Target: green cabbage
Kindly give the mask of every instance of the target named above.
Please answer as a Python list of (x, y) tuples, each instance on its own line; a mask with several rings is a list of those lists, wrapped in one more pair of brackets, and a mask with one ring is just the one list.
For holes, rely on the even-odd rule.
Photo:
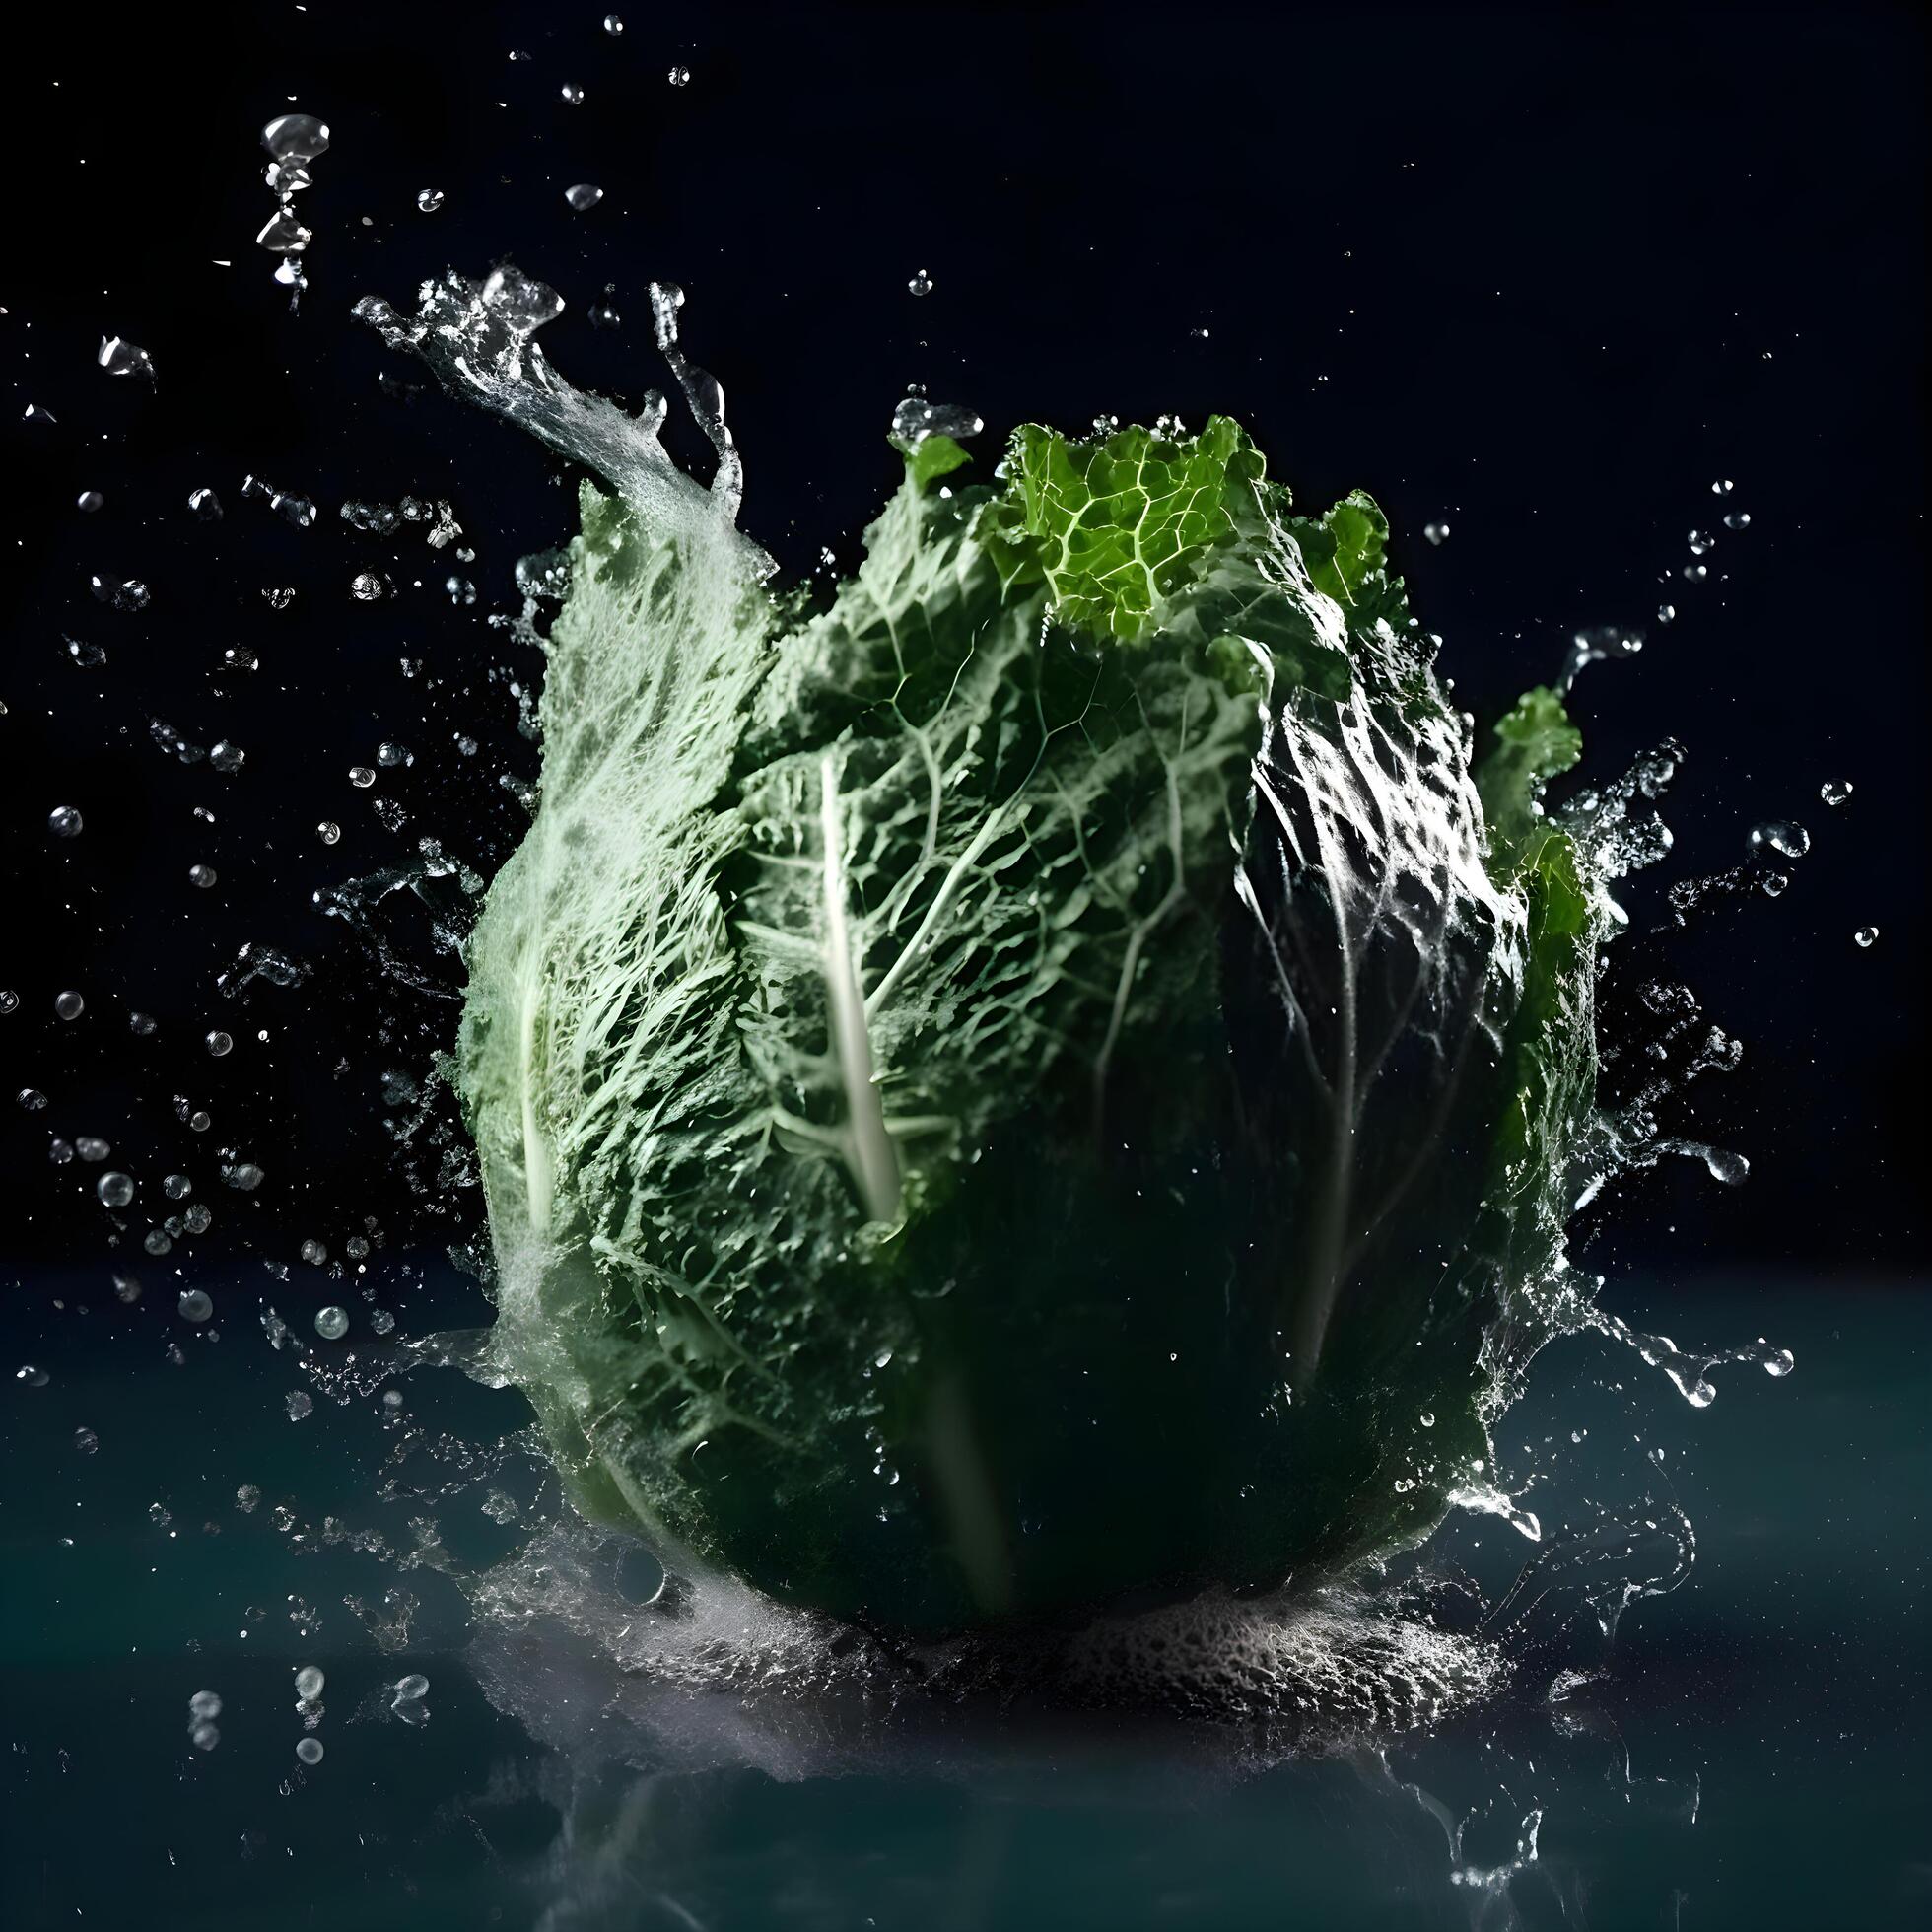
[(937, 1629), (1280, 1580), (1423, 1536), (1489, 1461), (1487, 1425), (1553, 1315), (1566, 1155), (1592, 1101), (1594, 909), (1570, 842), (1535, 801), (1577, 745), (1553, 694), (1535, 692), (1502, 724), (1482, 775), (1386, 561), (1387, 523), (1365, 494), (1301, 519), (1242, 430), (1217, 417), (1198, 436), (1133, 427), (1089, 442), (1019, 430), (1000, 489), (950, 487), (966, 452), (943, 435), (918, 441), (855, 577), (813, 614), (765, 591), (752, 550), (717, 517), (655, 517), (585, 486), (569, 595), (549, 637), (540, 809), (490, 890), (472, 940), (458, 1081), (482, 1159), (496, 1252), (499, 1360), (536, 1405), (583, 1510), (644, 1528), (673, 1564), (718, 1563), (781, 1598), (888, 1627)]

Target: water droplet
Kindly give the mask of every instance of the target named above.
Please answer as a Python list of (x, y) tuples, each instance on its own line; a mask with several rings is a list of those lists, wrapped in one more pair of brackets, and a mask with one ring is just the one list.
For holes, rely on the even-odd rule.
[(1791, 859), (1803, 858), (1808, 852), (1810, 845), (1809, 834), (1802, 826), (1790, 821), (1768, 821), (1753, 828), (1749, 838), (1749, 851), (1754, 858), (1761, 858), (1770, 852)]
[(90, 588), (96, 599), (117, 611), (133, 613), (147, 608), (152, 598), (146, 584), (135, 578), (117, 583), (95, 576), (90, 578)]
[(429, 1678), (419, 1673), (412, 1673), (397, 1682), (393, 1688), (395, 1700), (406, 1702), (416, 1701), (426, 1696), (430, 1688)]
[(682, 65), (673, 65), (668, 71), (667, 80), (672, 87), (682, 88), (689, 85), (691, 78), (691, 69)]
[(73, 1445), (77, 1452), (83, 1455), (94, 1455), (99, 1447), (99, 1438), (96, 1432), (90, 1427), (83, 1426), (76, 1429), (73, 1436)]
[(234, 1041), (230, 1034), (221, 1030), (211, 1030), (205, 1037), (205, 1044), (209, 1053), (218, 1058), (227, 1056), (233, 1049)]
[(76, 507), (81, 513), (91, 515), (97, 513), (104, 507), (106, 500), (103, 492), (91, 489), (82, 492), (76, 499)]
[(252, 473), (243, 477), (241, 493), (244, 500), (263, 502), (272, 510), (298, 528), (311, 528), (315, 518), (315, 506), (311, 500), (295, 493), (284, 491)]
[(565, 195), (568, 204), (574, 211), (585, 212), (596, 206), (605, 196), (601, 187), (588, 183), (579, 183), (567, 188)]
[(223, 1709), (223, 1700), (219, 1694), (212, 1691), (204, 1690), (194, 1693), (189, 1700), (189, 1709), (194, 1718), (210, 1720), (219, 1716)]
[(1698, 561), (1684, 565), (1681, 574), (1687, 581), (1693, 583), (1701, 583), (1707, 580), (1708, 568)]
[(299, 1760), (305, 1766), (313, 1766), (321, 1761), (325, 1754), (324, 1747), (320, 1741), (312, 1737), (305, 1737), (298, 1742), (295, 1749)]
[(372, 572), (362, 572), (352, 580), (350, 587), (352, 596), (359, 601), (372, 602), (380, 599), (383, 593), (383, 584), (381, 578)]
[(241, 770), (246, 760), (244, 750), (226, 740), (220, 740), (210, 749), (209, 762), (213, 769), (225, 775), (232, 775)]
[(1789, 880), (1786, 874), (1775, 871), (1767, 871), (1760, 881), (1762, 891), (1768, 896), (1775, 898), (1781, 895), (1788, 888)]
[(213, 1316), (214, 1305), (211, 1297), (206, 1291), (196, 1288), (182, 1291), (177, 1298), (177, 1312), (184, 1321), (197, 1325), (204, 1324)]
[(621, 17), (613, 13), (603, 17), (602, 26), (605, 33), (614, 37), (623, 34), (625, 25)]
[(261, 140), (263, 148), (277, 161), (309, 162), (328, 151), (331, 131), (318, 117), (307, 113), (295, 112), (282, 115), (270, 121), (262, 131)]
[(587, 317), (592, 327), (604, 330), (615, 329), (621, 324), (620, 312), (611, 298), (614, 293), (614, 285), (607, 285), (603, 296), (593, 304), (587, 312)]
[(1851, 782), (1842, 780), (1828, 780), (1820, 787), (1820, 796), (1828, 806), (1836, 807), (1843, 805), (1851, 795), (1854, 788)]
[(264, 1177), (264, 1169), (252, 1162), (244, 1161), (224, 1167), (221, 1176), (227, 1185), (240, 1191), (251, 1192), (258, 1188)]
[(16, 1371), (16, 1380), (30, 1387), (45, 1387), (50, 1379), (47, 1370), (34, 1364), (25, 1364)]
[(1729, 479), (1719, 479), (1711, 484), (1712, 494), (1721, 497), (1730, 495), (1733, 491), (1735, 486), (1733, 481)]
[(164, 1178), (163, 1187), (164, 1193), (171, 1199), (176, 1200), (183, 1199), (192, 1192), (192, 1183), (188, 1176), (178, 1174), (170, 1174)]
[(215, 868), (204, 863), (196, 863), (189, 868), (188, 875), (190, 882), (198, 888), (205, 889), (211, 888), (217, 883), (218, 875)]
[(57, 1016), (64, 1021), (71, 1021), (78, 1018), (85, 1009), (85, 1000), (78, 991), (66, 990), (57, 994), (54, 1002), (54, 1009)]
[(43, 1111), (48, 1105), (47, 1097), (43, 1092), (27, 1085), (16, 1092), (16, 1103), (24, 1110), (30, 1112)]
[(327, 1341), (340, 1340), (347, 1332), (350, 1324), (347, 1312), (339, 1306), (332, 1305), (319, 1310), (315, 1317), (314, 1324), (317, 1334)]
[(134, 1198), (135, 1184), (131, 1177), (124, 1173), (116, 1171), (104, 1174), (96, 1184), (96, 1193), (102, 1203), (111, 1208), (119, 1208), (128, 1206)]
[(152, 1015), (139, 1011), (132, 1011), (129, 1016), (129, 1030), (139, 1037), (150, 1037), (158, 1030), (158, 1023)]
[(1875, 926), (1867, 926), (1857, 930), (1853, 935), (1856, 944), (1863, 949), (1867, 949), (1877, 942), (1879, 935), (1879, 929)]
[(1741, 1185), (1748, 1177), (1750, 1170), (1749, 1159), (1742, 1154), (1717, 1148), (1707, 1148), (1702, 1151), (1705, 1165), (1712, 1178), (1727, 1186)]
[(437, 212), (445, 203), (445, 192), (440, 189), (426, 188), (419, 191), (416, 197), (416, 205), (420, 211), (427, 214)]
[(303, 1391), (292, 1391), (285, 1397), (284, 1408), (290, 1420), (299, 1422), (312, 1414), (313, 1405), (312, 1398)]
[(284, 205), (266, 222), (256, 237), (257, 245), (268, 251), (289, 255), (305, 251), (312, 238), (311, 232), (297, 217), (292, 206)]
[(1675, 620), (1676, 613), (1675, 606), (1669, 603), (1665, 603), (1658, 606), (1657, 615), (1658, 621), (1662, 623), (1669, 623)]
[(960, 441), (978, 434), (984, 429), (983, 419), (971, 409), (958, 405), (930, 402), (919, 396), (907, 396), (895, 409), (891, 424), (891, 436), (899, 442), (917, 447), (929, 436), (943, 435)]
[(1714, 546), (1714, 539), (1707, 533), (1697, 529), (1693, 529), (1689, 532), (1687, 541), (1693, 555), (1699, 556), (1707, 554)]
[(111, 1152), (110, 1144), (101, 1137), (83, 1135), (77, 1138), (76, 1149), (81, 1159), (91, 1164), (96, 1164), (105, 1160)]
[(907, 285), (910, 295), (923, 298), (932, 292), (933, 283), (927, 271), (921, 268), (909, 280)]
[(294, 1681), (297, 1695), (303, 1702), (313, 1703), (320, 1698), (326, 1684), (325, 1674), (317, 1667), (311, 1665), (298, 1668)]
[(1433, 521), (1425, 524), (1423, 534), (1432, 546), (1438, 546), (1448, 539), (1451, 533), (1448, 522)]
[(49, 813), (47, 823), (50, 831), (55, 837), (72, 838), (81, 832), (84, 823), (81, 811), (70, 806), (58, 806)]
[(573, 106), (582, 104), (586, 97), (585, 91), (580, 85), (573, 83), (564, 83), (560, 90), (560, 95), (565, 104)]
[(117, 1299), (124, 1305), (133, 1305), (141, 1299), (142, 1285), (138, 1277), (130, 1274), (117, 1272), (112, 1278)]
[(0, 1017), (9, 1014), (17, 1010), (20, 1002), (18, 993), (12, 989), (0, 989)]
[(527, 335), (554, 319), (565, 310), (565, 300), (551, 288), (506, 263), (493, 270), (483, 285), (480, 298), (485, 307), (518, 335)]
[(1741, 530), (1750, 526), (1752, 518), (1749, 513), (1739, 511), (1726, 514), (1723, 520), (1727, 528), (1734, 530)]
[(117, 335), (103, 337), (97, 356), (99, 366), (112, 377), (137, 377), (153, 381), (155, 375), (152, 361), (147, 351)]
[(318, 837), (325, 846), (332, 846), (339, 842), (341, 835), (340, 825), (333, 821), (325, 820), (318, 823), (316, 829)]
[(327, 1262), (328, 1252), (325, 1244), (315, 1238), (310, 1238), (303, 1241), (300, 1248), (300, 1257), (306, 1264), (316, 1267), (321, 1267)]

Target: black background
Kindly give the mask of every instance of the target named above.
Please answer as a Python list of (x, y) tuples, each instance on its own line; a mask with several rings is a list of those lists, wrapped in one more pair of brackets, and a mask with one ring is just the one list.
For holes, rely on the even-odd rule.
[[(632, 397), (663, 374), (650, 342), (648, 280), (686, 287), (685, 346), (722, 378), (749, 476), (743, 523), (795, 572), (829, 544), (844, 567), (896, 471), (883, 429), (908, 380), (983, 413), (982, 468), (1013, 422), (1237, 414), (1308, 507), (1362, 485), (1389, 511), (1414, 606), (1479, 717), (1552, 674), (1578, 624), (1642, 626), (1643, 655), (1588, 673), (1577, 697), (1594, 778), (1670, 733), (1690, 755), (1666, 807), (1677, 851), (1629, 899), (1640, 926), (1655, 924), (1664, 881), (1733, 863), (1754, 821), (1796, 817), (1815, 841), (1782, 899), (1752, 898), (1662, 950), (1748, 1051), (1741, 1071), (1699, 1093), (1682, 1125), (1751, 1154), (1752, 1183), (1721, 1192), (1688, 1162), (1651, 1176), (1595, 1245), (1604, 1267), (1761, 1264), (1902, 1281), (1919, 1268), (1917, 1128), (1925, 1104), (1924, 900), (1924, 29), (1908, 8), (1690, 12), (627, 8), (620, 39), (600, 31), (600, 9), (275, 6), (68, 10), (11, 47), (5, 89), (6, 656), (0, 679), (0, 979), (22, 1001), (0, 1024), (0, 1081), (49, 1093), (46, 1112), (0, 1114), (0, 1264), (30, 1293), (110, 1259), (91, 1168), (47, 1164), (49, 1135), (103, 1134), (143, 1182), (231, 1146), (271, 1170), (258, 1197), (222, 1196), (203, 1257), (343, 1236), (368, 1216), (408, 1238), (468, 1225), (469, 1196), (403, 1185), (379, 1076), (422, 1068), (454, 1023), (449, 999), (410, 992), (310, 902), (317, 888), (410, 859), (428, 834), (487, 873), (524, 822), (497, 774), (536, 772), (511, 690), (539, 660), (484, 620), (513, 605), (514, 560), (570, 534), (575, 508), (548, 453), (432, 390), (399, 400), (377, 378), (405, 371), (346, 311), (369, 290), (406, 306), (424, 274), (513, 257), (571, 301), (544, 343), (574, 381)], [(305, 198), (310, 286), (295, 316), (252, 237), (271, 211), (257, 131), (291, 105), (322, 114), (334, 138)], [(411, 492), (449, 498), (478, 556), (467, 566), (348, 532), (336, 506)], [(286, 947), (316, 966), (309, 988), (224, 1002), (212, 980), (244, 939)], [(398, 837), (345, 778), (388, 738), (416, 759), (378, 787), (413, 815)], [(249, 753), (238, 777), (172, 763), (149, 739), (150, 719)], [(296, 531), (239, 494), (249, 471), (317, 501), (317, 526)], [(150, 350), (159, 383), (109, 380), (93, 356), (110, 332)], [(89, 596), (90, 574), (147, 581), (150, 609), (116, 614)], [(1692, 526), (1720, 536), (1702, 587), (1680, 579)], [(347, 594), (357, 570), (387, 570), (399, 595), (369, 607)], [(455, 970), (412, 930), (399, 949), (451, 989)], [(175, 1093), (216, 1115), (204, 1145), (175, 1120)], [(608, 282), (624, 325), (593, 331), (585, 313)], [(452, 568), (477, 584), (475, 608), (452, 608), (441, 586)], [(57, 803), (85, 811), (79, 840), (47, 836)], [(228, 509), (212, 527), (185, 509), (204, 483)], [(198, 1043), (217, 1024), (241, 1043), (219, 1064)], [(589, 215), (564, 205), (574, 181), (606, 189)], [(89, 1000), (71, 1026), (51, 1012), (66, 986)], [(151, 1043), (126, 1032), (129, 1007), (162, 1019)], [(252, 674), (221, 668), (236, 644), (259, 653)], [(1837, 812), (1817, 794), (1833, 778), (1857, 787)]]

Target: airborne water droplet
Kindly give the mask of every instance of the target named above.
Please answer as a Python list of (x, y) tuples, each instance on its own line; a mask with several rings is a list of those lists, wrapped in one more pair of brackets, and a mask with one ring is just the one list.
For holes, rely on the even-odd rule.
[(1741, 1185), (1751, 1172), (1748, 1157), (1735, 1152), (1714, 1148), (1706, 1148), (1703, 1155), (1706, 1167), (1711, 1176), (1725, 1186)]
[(574, 211), (585, 212), (596, 206), (605, 196), (601, 187), (588, 183), (579, 183), (567, 188), (565, 196), (568, 204)]
[(419, 191), (416, 197), (416, 205), (422, 213), (436, 213), (444, 205), (445, 197), (444, 191), (438, 189), (426, 188)]
[(312, 238), (311, 232), (302, 224), (289, 206), (282, 206), (264, 225), (256, 237), (257, 244), (267, 251), (290, 255), (305, 251)]
[(1879, 936), (1879, 929), (1875, 926), (1867, 926), (1856, 931), (1853, 936), (1856, 944), (1862, 949), (1868, 949), (1875, 944)]
[(261, 137), (262, 146), (277, 161), (309, 162), (328, 151), (331, 131), (317, 116), (295, 111), (273, 119), (264, 127)]
[(1442, 520), (1425, 523), (1423, 533), (1428, 542), (1433, 546), (1440, 546), (1451, 534), (1450, 525)]
[(907, 284), (909, 292), (916, 297), (924, 297), (930, 294), (934, 283), (924, 268), (916, 271)]
[(1843, 805), (1851, 795), (1854, 788), (1848, 780), (1828, 780), (1820, 787), (1820, 797), (1828, 806), (1835, 807)]
[(111, 376), (144, 378), (152, 382), (155, 376), (153, 364), (147, 351), (115, 334), (103, 337), (97, 357), (99, 366)]

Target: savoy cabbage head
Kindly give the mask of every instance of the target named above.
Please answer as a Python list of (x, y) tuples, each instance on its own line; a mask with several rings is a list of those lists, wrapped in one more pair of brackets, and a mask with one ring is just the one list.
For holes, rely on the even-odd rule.
[(1217, 417), (1198, 436), (1132, 428), (1086, 442), (1022, 428), (997, 489), (951, 487), (965, 451), (942, 435), (919, 441), (855, 577), (813, 615), (767, 595), (746, 545), (718, 518), (653, 518), (586, 486), (569, 594), (548, 644), (541, 803), (524, 843), (492, 884), (473, 941), (459, 1063), (499, 1257), (499, 1358), (535, 1401), (583, 1509), (645, 1528), (672, 1562), (721, 1563), (780, 1598), (888, 1626), (934, 1629), (1280, 1579), (1421, 1536), (1483, 1469), (1510, 1362), (1535, 1346), (1561, 1234), (1562, 1167), (1592, 1098), (1594, 903), (1535, 793), (1578, 748), (1556, 698), (1537, 691), (1503, 722), (1481, 774), (1385, 558), (1386, 522), (1364, 494), (1306, 520), (1237, 425)]

